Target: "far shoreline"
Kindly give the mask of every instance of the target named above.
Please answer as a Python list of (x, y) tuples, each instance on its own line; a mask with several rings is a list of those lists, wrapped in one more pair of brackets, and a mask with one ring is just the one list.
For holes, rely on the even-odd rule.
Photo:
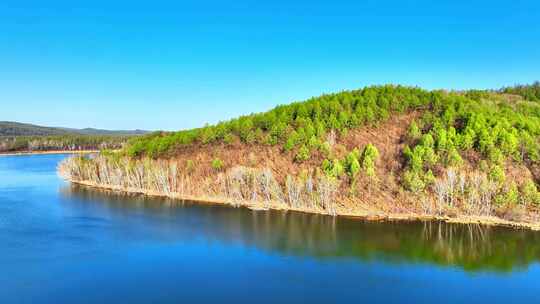
[(0, 157), (3, 156), (15, 156), (34, 155), (42, 155), (63, 154), (85, 154), (98, 153), (101, 151), (99, 150), (49, 150), (45, 151), (29, 151), (7, 152), (0, 152)]

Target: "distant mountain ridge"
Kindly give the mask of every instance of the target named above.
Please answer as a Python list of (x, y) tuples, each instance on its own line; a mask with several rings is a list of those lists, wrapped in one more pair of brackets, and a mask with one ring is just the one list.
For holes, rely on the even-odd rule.
[(0, 136), (44, 136), (67, 135), (117, 135), (119, 136), (142, 135), (150, 132), (149, 131), (141, 130), (109, 130), (90, 128), (81, 129), (57, 127), (49, 127), (17, 122), (5, 121), (0, 121)]

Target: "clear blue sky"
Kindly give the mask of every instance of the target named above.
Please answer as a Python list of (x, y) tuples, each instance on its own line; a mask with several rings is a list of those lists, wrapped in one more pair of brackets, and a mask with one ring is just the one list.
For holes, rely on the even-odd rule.
[(323, 93), (387, 83), (415, 85), (430, 89), (496, 88), (506, 85), (531, 82), (540, 78), (540, 1), (460, 1), (313, 1), (220, 1), (71, 1), (47, 1), (1, 0), (0, 5), (0, 120), (10, 120), (57, 126), (126, 129), (140, 128), (173, 130), (199, 126), (243, 114), (267, 110), (275, 105), (303, 99)]

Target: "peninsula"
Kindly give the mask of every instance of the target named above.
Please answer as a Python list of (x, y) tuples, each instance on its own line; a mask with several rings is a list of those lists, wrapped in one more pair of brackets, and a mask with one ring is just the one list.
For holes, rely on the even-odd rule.
[(279, 106), (267, 112), (248, 115), (202, 128), (173, 132), (157, 132), (132, 138), (120, 152), (103, 152), (97, 157), (76, 156), (67, 159), (59, 167), (60, 174), (71, 182), (100, 188), (204, 202), (222, 203), (259, 209), (278, 209), (379, 219), (390, 218), (402, 219), (427, 218), (461, 222), (476, 222), (539, 229), (540, 194), (537, 189), (540, 173), (540, 83), (491, 90), (444, 91), (392, 85), (377, 86), (325, 95), (300, 102)]

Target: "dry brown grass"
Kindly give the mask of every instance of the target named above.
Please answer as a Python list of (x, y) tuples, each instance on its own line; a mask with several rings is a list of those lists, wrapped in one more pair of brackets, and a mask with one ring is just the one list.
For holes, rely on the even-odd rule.
[[(195, 164), (192, 174), (193, 180), (202, 180), (215, 173), (210, 165), (213, 159), (218, 158), (224, 162), (225, 171), (237, 166), (267, 168), (271, 168), (276, 179), (280, 184), (284, 184), (288, 175), (297, 176), (304, 172), (313, 172), (315, 168), (319, 168), (324, 158), (319, 152), (315, 152), (309, 161), (299, 163), (294, 161), (295, 151), (283, 152), (281, 146), (272, 146), (257, 144), (247, 145), (237, 141), (231, 144), (205, 145), (201, 144), (179, 148), (168, 156), (169, 160), (174, 160), (181, 166), (186, 166), (190, 160)], [(370, 180), (360, 180), (357, 186), (362, 193), (358, 201), (370, 201), (371, 204), (386, 203), (390, 200), (396, 200), (396, 196), (399, 192), (399, 186), (396, 177), (397, 172), (401, 170), (400, 154), (403, 147), (403, 138), (410, 123), (413, 119), (419, 116), (419, 112), (412, 112), (407, 114), (393, 116), (388, 121), (372, 126), (351, 130), (346, 136), (337, 136), (337, 141), (333, 152), (335, 157), (341, 158), (354, 148), (361, 148), (369, 143), (375, 144), (380, 153), (380, 158), (376, 165), (377, 174), (381, 177), (375, 184)], [(345, 182), (341, 190), (346, 193), (348, 186)]]

